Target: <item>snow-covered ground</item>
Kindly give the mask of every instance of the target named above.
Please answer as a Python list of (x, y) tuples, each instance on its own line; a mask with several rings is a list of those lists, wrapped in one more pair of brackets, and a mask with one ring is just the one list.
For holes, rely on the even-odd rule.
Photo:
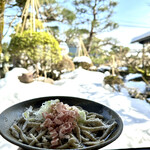
[[(126, 89), (122, 89), (120, 93), (116, 92), (112, 92), (110, 87), (108, 85), (104, 86), (103, 81), (105, 74), (99, 72), (89, 71), (79, 68), (72, 72), (63, 74), (60, 81), (55, 81), (53, 85), (51, 84), (35, 81), (28, 84), (22, 83), (18, 80), (18, 76), (22, 74), (27, 72), (27, 70), (19, 68), (16, 68), (11, 71), (7, 73), (6, 77), (0, 80), (0, 113), (7, 108), (12, 105), (25, 100), (38, 97), (49, 96), (72, 96), (84, 98), (92, 100), (100, 103), (105, 105), (109, 107), (115, 111), (120, 115), (122, 119), (124, 124), (124, 128), (122, 133), (120, 137), (115, 141), (102, 149), (132, 148), (141, 147), (146, 147), (150, 146), (150, 104), (145, 101), (137, 99), (130, 98)], [(0, 150), (17, 150), (17, 146), (13, 145), (5, 140), (0, 136)], [(146, 86), (144, 82), (137, 82), (134, 85), (131, 81), (126, 83), (126, 87), (127, 86), (131, 88), (135, 88), (135, 87), (141, 91), (144, 91)]]

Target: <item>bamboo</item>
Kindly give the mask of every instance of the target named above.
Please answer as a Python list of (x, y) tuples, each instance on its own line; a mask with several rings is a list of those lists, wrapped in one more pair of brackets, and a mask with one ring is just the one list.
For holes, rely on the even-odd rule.
[(23, 32), (26, 20), (28, 14), (28, 10), (30, 2), (30, 0), (28, 0), (27, 3), (27, 4), (24, 9), (25, 9), (25, 13), (24, 11), (25, 15), (23, 14), (25, 17), (23, 23), (22, 29), (21, 30), (21, 34)]
[(115, 73), (115, 57), (116, 56), (112, 55), (112, 74), (114, 77)]
[[(24, 17), (26, 12), (26, 8), (30, 7), (29, 6), (29, 0), (27, 0), (26, 4), (25, 5), (24, 9), (22, 13), (21, 19), (24, 23), (23, 18)], [(16, 32), (17, 34), (19, 31), (20, 26), (18, 24)], [(23, 27), (22, 25), (21, 32), (22, 34), (23, 31)], [(24, 19), (25, 21), (25, 18)]]
[[(27, 21), (27, 17), (29, 13), (28, 10), (29, 12), (30, 3), (31, 5), (31, 12), (30, 16), (31, 30), (34, 31), (36, 30), (35, 19), (35, 14), (36, 16), (35, 11), (37, 14), (37, 18), (39, 15), (39, 10), (38, 10), (40, 7), (39, 1), (37, 0), (27, 0), (27, 1), (24, 8), (21, 19), (23, 20), (23, 24), (21, 28), (21, 34), (24, 30), (26, 21)], [(19, 29), (19, 27), (18, 25), (16, 33), (18, 33)], [(23, 19), (24, 16), (24, 21)]]
[(81, 53), (81, 49), (82, 51), (80, 40), (79, 42), (79, 47), (78, 52), (78, 56), (79, 56), (83, 55)]
[(149, 83), (142, 75), (142, 78), (147, 85), (149, 85)]
[(34, 8), (35, 3), (34, 0), (33, 1), (32, 5), (32, 9), (33, 13), (32, 11), (33, 15), (33, 30), (35, 33), (35, 6)]
[(78, 49), (76, 55), (76, 56), (80, 57), (81, 56), (86, 56), (90, 58), (90, 57), (85, 46), (83, 41), (81, 37), (79, 37)]
[(32, 35), (33, 29), (33, 0), (31, 0), (31, 8), (30, 19), (30, 23), (31, 27), (30, 25), (31, 32), (31, 36)]
[(39, 2), (40, 1), (36, 0), (37, 6), (39, 9), (41, 7)]
[(39, 9), (37, 9), (41, 7), (38, 6), (38, 0), (36, 0), (35, 3), (35, 10), (37, 14), (37, 18), (38, 20), (39, 13)]
[(85, 56), (89, 57), (89, 55), (86, 49), (82, 39), (80, 38), (81, 47), (83, 48), (83, 56)]

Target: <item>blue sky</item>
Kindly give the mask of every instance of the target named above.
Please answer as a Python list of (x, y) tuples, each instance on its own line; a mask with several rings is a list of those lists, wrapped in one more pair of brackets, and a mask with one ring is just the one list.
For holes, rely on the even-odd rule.
[(117, 22), (120, 25), (119, 28), (114, 30), (110, 32), (103, 33), (99, 36), (102, 38), (107, 37), (111, 37), (115, 38), (119, 41), (121, 45), (130, 47), (132, 49), (141, 49), (143, 45), (139, 44), (135, 43), (136, 44), (131, 44), (131, 40), (135, 37), (139, 36), (145, 33), (150, 31), (150, 0), (116, 0), (118, 1), (118, 5), (115, 9), (115, 12), (113, 16), (113, 20)]
[[(103, 33), (99, 36), (103, 38), (106, 37), (113, 37), (117, 39), (118, 39), (123, 46), (128, 46), (132, 48), (141, 48), (141, 45), (137, 44), (130, 44), (131, 40), (135, 37), (145, 33), (146, 32), (150, 31), (150, 0), (115, 0), (118, 1), (118, 6), (114, 9), (115, 12), (113, 16), (113, 20), (117, 22), (120, 26), (119, 28), (114, 30), (110, 32)], [(3, 40), (5, 41), (9, 40), (8, 39), (8, 37)]]
[(119, 3), (115, 10), (116, 12), (114, 16), (114, 19), (120, 23), (120, 25), (135, 26), (146, 27), (150, 26), (150, 1), (148, 0), (118, 0)]

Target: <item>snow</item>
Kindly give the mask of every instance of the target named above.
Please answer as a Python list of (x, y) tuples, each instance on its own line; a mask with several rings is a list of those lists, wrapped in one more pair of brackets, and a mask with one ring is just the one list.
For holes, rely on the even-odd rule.
[(138, 91), (136, 92), (144, 93), (146, 89), (146, 83), (142, 81), (137, 82), (131, 81), (129, 81), (125, 83), (125, 86), (132, 89), (136, 89)]
[(82, 62), (86, 62), (90, 64), (92, 63), (91, 59), (89, 57), (85, 56), (81, 56), (79, 57), (75, 57), (73, 60), (73, 62), (80, 62), (78, 63)]
[(102, 71), (105, 70), (111, 70), (111, 67), (102, 65), (98, 67), (98, 70)]
[(118, 70), (121, 71), (127, 71), (129, 69), (126, 67), (118, 67)]
[[(0, 98), (1, 102), (0, 109), (0, 113), (7, 108), (12, 105), (25, 100), (38, 97), (49, 96), (72, 96), (79, 97), (92, 100), (100, 103), (109, 107), (118, 113), (122, 119), (124, 124), (123, 132), (118, 139), (109, 145), (102, 149), (112, 149), (131, 148), (144, 147), (148, 147), (150, 142), (150, 130), (149, 126), (150, 116), (150, 104), (143, 100), (130, 98), (126, 89), (122, 88), (120, 93), (118, 92), (112, 92), (112, 89), (107, 85), (104, 86), (103, 80), (106, 75), (100, 72), (88, 71), (80, 68), (68, 73), (64, 73), (61, 77), (61, 80), (55, 81), (54, 84), (44, 83), (39, 81), (35, 81), (28, 84), (22, 83), (18, 80), (18, 76), (22, 73), (26, 73), (28, 71), (22, 68), (15, 68), (7, 73), (6, 77), (0, 80)], [(17, 150), (17, 146), (14, 145), (8, 142), (0, 136), (0, 150)], [(144, 90), (146, 85), (142, 82), (137, 82), (134, 85), (132, 81), (124, 83), (129, 87), (136, 88), (140, 90)]]
[(64, 56), (68, 54), (69, 52), (69, 48), (67, 44), (68, 43), (62, 42), (61, 41), (60, 45), (59, 45), (62, 50), (62, 55)]
[(130, 74), (126, 76), (126, 80), (129, 81), (129, 80), (137, 78), (142, 77), (142, 74), (138, 73), (135, 74), (131, 73)]

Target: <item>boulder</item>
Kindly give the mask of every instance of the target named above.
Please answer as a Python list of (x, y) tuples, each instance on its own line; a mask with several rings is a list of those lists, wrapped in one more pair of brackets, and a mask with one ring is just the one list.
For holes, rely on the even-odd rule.
[(30, 83), (34, 81), (33, 77), (33, 73), (23, 73), (22, 75), (17, 78), (21, 81), (20, 82), (26, 83)]

